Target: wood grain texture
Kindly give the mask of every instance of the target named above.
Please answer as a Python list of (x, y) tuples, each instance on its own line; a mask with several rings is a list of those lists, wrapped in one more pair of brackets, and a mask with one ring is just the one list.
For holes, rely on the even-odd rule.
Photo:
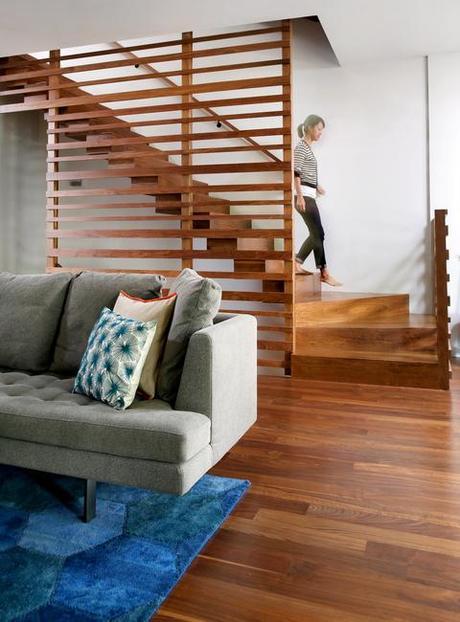
[[(191, 42), (198, 43), (227, 39), (238, 38), (257, 35), (262, 36), (278, 32), (282, 29), (279, 25), (267, 28), (245, 30), (221, 33), (214, 35), (209, 35), (193, 37)], [(172, 39), (146, 44), (140, 44), (133, 46), (125, 46), (124, 50), (130, 52), (135, 52), (150, 49), (157, 49), (163, 47), (168, 47), (181, 45), (183, 39)], [(70, 60), (81, 59), (99, 56), (114, 55), (113, 50), (104, 48), (88, 52), (82, 52), (70, 54), (63, 54), (60, 59), (66, 61)], [(21, 61), (15, 62), (10, 61), (7, 66), (11, 68), (29, 67), (30, 62)], [(44, 57), (41, 62), (49, 61), (52, 57)], [(0, 58), (0, 69), (2, 64), (5, 60)]]
[[(43, 110), (48, 121), (47, 196), (47, 264), (50, 271), (89, 269), (108, 273), (124, 269), (129, 272), (162, 272), (173, 278), (180, 267), (195, 268), (223, 283), (223, 301), (244, 311), (260, 310), (273, 320), (259, 332), (260, 363), (266, 368), (289, 369), (293, 338), (291, 112), (291, 27), (289, 21), (265, 28), (197, 37), (187, 31), (178, 39), (126, 47), (116, 41), (82, 53), (59, 51), (60, 64), (26, 55), (0, 61), (0, 92), (16, 97), (0, 106), (0, 112)], [(217, 266), (205, 260), (226, 259)], [(85, 88), (98, 85), (97, 93)], [(250, 120), (261, 119), (257, 128)], [(239, 151), (248, 156), (239, 161)], [(196, 176), (207, 175), (206, 182)]]
[(194, 563), (153, 620), (191, 622), (455, 622), (460, 619), (460, 454), (459, 450), (460, 368), (454, 368), (451, 392), (378, 387), (275, 378), (259, 378), (259, 421), (213, 470), (213, 474), (250, 479), (252, 485), (244, 499)]
[[(203, 105), (203, 101), (195, 101), (191, 103), (176, 103), (160, 104), (145, 106), (133, 106), (117, 109), (117, 113), (121, 115), (132, 115), (176, 111), (187, 109), (202, 109)], [(257, 104), (276, 103), (285, 101), (285, 96), (276, 94), (278, 95), (260, 95), (252, 97), (220, 98), (218, 99), (206, 100), (206, 105), (213, 108), (220, 107), (244, 106), (250, 104)], [(48, 119), (51, 121), (63, 121), (95, 119), (113, 117), (113, 110), (102, 108), (88, 109), (83, 111), (73, 112), (48, 113)]]
[[(100, 95), (82, 95), (78, 97), (63, 97), (57, 100), (56, 104), (60, 107), (71, 107), (99, 103), (140, 100), (152, 97), (156, 98), (167, 97), (192, 93), (211, 93), (268, 87), (282, 86), (283, 80), (278, 77), (268, 78), (237, 80), (230, 80), (218, 82), (197, 84), (189, 87), (163, 87), (155, 89), (147, 89)], [(15, 112), (29, 110), (47, 110), (50, 106), (48, 100), (23, 104), (5, 104), (0, 106), (0, 113)], [(131, 66), (137, 61), (130, 61)], [(64, 74), (69, 73), (66, 67)]]
[[(189, 122), (178, 116), (162, 119), (157, 119), (126, 122), (116, 121), (104, 123), (92, 124), (79, 124), (70, 122), (66, 125), (58, 129), (48, 131), (48, 134), (56, 133), (69, 135), (76, 134), (96, 132), (102, 130), (109, 130), (127, 127), (145, 127), (175, 124), (185, 124)], [(261, 112), (227, 114), (222, 115), (216, 114), (218, 120), (229, 120), (277, 117), (283, 116), (284, 113), (280, 111), (263, 111)], [(197, 116), (193, 118), (193, 123), (209, 123), (210, 119), (208, 115), (202, 117)], [(30, 87), (38, 91), (41, 87)], [(130, 78), (135, 78), (139, 80), (138, 76), (130, 76)], [(0, 96), (6, 94), (13, 94), (0, 92)], [(190, 110), (190, 108), (184, 106), (184, 110)], [(18, 94), (24, 93), (22, 89)], [(205, 105), (203, 101), (201, 108)], [(149, 75), (146, 79), (151, 79)]]
[[(286, 45), (284, 41), (279, 40), (275, 41), (261, 42), (250, 44), (235, 45), (218, 48), (213, 48), (198, 50), (189, 53), (183, 52), (133, 58), (123, 60), (107, 61), (98, 63), (82, 64), (78, 64), (61, 68), (49, 68), (43, 69), (39, 68), (24, 72), (18, 73), (11, 73), (0, 75), (0, 83), (6, 83), (14, 81), (41, 78), (52, 76), (57, 76), (90, 71), (90, 72), (124, 67), (131, 67), (138, 63), (139, 59), (144, 63), (160, 63), (181, 60), (184, 58), (198, 58), (255, 52), (259, 52), (263, 50), (270, 50), (281, 48)], [(40, 68), (41, 61), (37, 59), (36, 64)]]
[(369, 294), (349, 294), (342, 292), (309, 292), (314, 276), (296, 276), (296, 290), (298, 302), (295, 307), (296, 345), (292, 359), (292, 372), (295, 377), (316, 380), (324, 380), (439, 389), (448, 389), (450, 373), (449, 326), (448, 310), (449, 302), (447, 287), (448, 280), (446, 240), (448, 233), (445, 210), (436, 210), (432, 226), (434, 251), (433, 256), (433, 269), (435, 276), (434, 301), (435, 316), (414, 316), (409, 314), (409, 300), (407, 295)]
[(411, 354), (405, 357), (398, 353), (389, 355), (380, 351), (368, 352), (325, 350), (316, 351), (312, 349), (308, 354), (292, 354), (292, 373), (294, 377), (343, 382), (357, 382), (369, 384), (428, 388), (437, 389), (441, 388), (440, 372), (436, 355), (429, 355)]
[(135, 136), (131, 138), (112, 138), (105, 139), (92, 136), (88, 136), (86, 141), (75, 141), (63, 142), (59, 144), (59, 150), (65, 150), (84, 149), (88, 147), (108, 147), (117, 146), (124, 147), (135, 144), (166, 143), (174, 142), (184, 140), (191, 140), (195, 141), (204, 140), (218, 140), (234, 138), (239, 138), (255, 136), (276, 136), (286, 134), (286, 130), (282, 128), (256, 128), (251, 130), (243, 130), (223, 132), (197, 132), (192, 134), (186, 135), (182, 133), (178, 134), (151, 136)]
[(309, 295), (305, 294), (297, 299), (295, 310), (296, 324), (299, 327), (311, 325), (313, 322), (318, 325), (323, 324), (361, 320), (368, 320), (402, 318), (408, 317), (409, 311), (409, 296), (405, 294), (364, 294), (340, 292), (320, 292)]
[(434, 303), (437, 332), (437, 342), (441, 372), (441, 381), (444, 389), (449, 389), (449, 384), (450, 368), (449, 363), (450, 355), (449, 332), (449, 323), (448, 310), (449, 306), (448, 287), (448, 274), (447, 267), (448, 253), (446, 240), (448, 233), (446, 222), (447, 210), (436, 210), (434, 221), (432, 224), (433, 229), (434, 247), (434, 256), (435, 298)]
[(297, 342), (297, 352), (305, 352), (311, 348), (327, 347), (340, 350), (374, 351), (377, 343), (380, 352), (427, 352), (436, 353), (437, 343), (435, 322), (433, 316), (413, 315), (406, 319), (381, 321), (371, 320), (323, 325), (313, 325), (296, 329)]

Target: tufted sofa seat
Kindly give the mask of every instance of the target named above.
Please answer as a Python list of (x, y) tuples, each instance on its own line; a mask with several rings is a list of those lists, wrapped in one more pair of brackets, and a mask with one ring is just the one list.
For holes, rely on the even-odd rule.
[(210, 419), (202, 414), (173, 410), (170, 404), (160, 400), (136, 401), (128, 415), (83, 395), (72, 393), (73, 379), (60, 379), (50, 375), (32, 375), (14, 371), (0, 374), (0, 411), (2, 415), (2, 432), (4, 436), (32, 442), (121, 456), (168, 462), (185, 462), (210, 443)]
[(213, 325), (195, 332), (189, 340), (175, 402), (136, 400), (127, 411), (117, 411), (102, 403), (72, 392), (73, 381), (91, 329), (103, 306), (112, 307), (121, 288), (136, 297), (151, 298), (160, 295), (164, 278), (147, 275), (106, 275), (93, 273), (37, 275), (13, 275), (0, 272), (0, 463), (83, 478), (90, 490), (93, 481), (103, 481), (147, 488), (182, 495), (231, 448), (256, 419), (256, 383), (257, 326), (253, 316), (219, 314)]

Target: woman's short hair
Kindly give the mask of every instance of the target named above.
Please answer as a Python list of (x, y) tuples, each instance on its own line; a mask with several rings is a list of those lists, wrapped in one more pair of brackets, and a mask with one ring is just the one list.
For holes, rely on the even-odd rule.
[(303, 123), (299, 124), (297, 131), (300, 138), (303, 138), (308, 129), (317, 125), (321, 122), (324, 128), (325, 126), (325, 122), (323, 118), (319, 116), (314, 114), (309, 114), (305, 119)]

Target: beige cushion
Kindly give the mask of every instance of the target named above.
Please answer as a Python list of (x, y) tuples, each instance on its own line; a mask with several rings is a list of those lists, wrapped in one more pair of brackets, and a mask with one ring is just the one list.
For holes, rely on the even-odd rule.
[(143, 368), (138, 389), (145, 394), (148, 398), (154, 398), (159, 366), (159, 361), (163, 352), (176, 299), (176, 293), (165, 297), (146, 300), (131, 296), (125, 292), (121, 291), (115, 304), (114, 309), (115, 312), (125, 317), (145, 322), (149, 322), (153, 320), (157, 322), (155, 334)]

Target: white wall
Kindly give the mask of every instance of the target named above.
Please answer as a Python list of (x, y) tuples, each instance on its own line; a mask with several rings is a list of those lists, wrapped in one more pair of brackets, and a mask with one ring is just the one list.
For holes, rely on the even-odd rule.
[(459, 175), (460, 159), (460, 54), (453, 54), (434, 55), (429, 58), (430, 152), (430, 181), (431, 205), (433, 209), (447, 208), (449, 230), (448, 245), (450, 253), (449, 269), (450, 277), (449, 292), (451, 299), (451, 309), (452, 347), (455, 354), (460, 355), (460, 179)]
[(0, 115), (0, 270), (22, 273), (44, 272), (46, 268), (45, 215), (46, 196), (46, 127), (42, 112), (25, 112)]
[[(328, 193), (319, 203), (326, 232), (326, 255), (331, 272), (344, 283), (344, 292), (381, 292), (410, 293), (412, 312), (431, 313), (431, 275), (429, 246), (426, 242), (428, 216), (427, 182), (426, 80), (424, 58), (340, 67), (318, 25), (300, 19), (295, 23), (293, 60), (294, 128), (311, 112), (326, 118), (326, 128), (322, 138), (314, 147), (319, 167), (319, 181)], [(306, 227), (296, 213), (295, 230), (297, 249), (306, 236)], [(314, 263), (311, 256), (306, 265), (313, 267)]]

